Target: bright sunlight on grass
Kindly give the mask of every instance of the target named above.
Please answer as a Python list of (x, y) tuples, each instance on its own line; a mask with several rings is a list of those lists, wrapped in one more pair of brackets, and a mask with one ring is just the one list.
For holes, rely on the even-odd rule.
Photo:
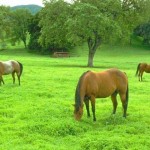
[[(5, 150), (58, 150), (64, 150), (68, 149), (79, 150), (123, 150), (127, 149), (132, 150), (148, 150), (150, 145), (150, 132), (149, 128), (150, 122), (150, 103), (149, 99), (150, 87), (150, 75), (145, 73), (143, 78), (143, 82), (139, 82), (137, 77), (135, 77), (136, 68), (139, 62), (150, 62), (150, 49), (134, 47), (126, 47), (102, 46), (100, 50), (97, 51), (94, 61), (95, 68), (87, 68), (87, 55), (86, 46), (75, 48), (70, 58), (53, 58), (49, 56), (41, 56), (37, 54), (28, 53), (23, 49), (12, 49), (0, 51), (1, 60), (5, 60), (14, 59), (20, 61), (24, 66), (24, 70), (21, 79), (21, 86), (18, 86), (17, 79), (15, 85), (12, 84), (12, 79), (11, 75), (3, 76), (6, 85), (1, 85), (0, 100), (0, 149)], [(114, 67), (115, 67), (127, 73), (129, 81), (129, 98), (128, 115), (125, 120), (122, 116), (122, 108), (120, 99), (118, 96), (118, 106), (116, 115), (111, 115), (112, 109), (112, 103), (110, 98), (101, 99), (97, 99), (96, 104), (96, 113), (97, 121), (93, 123), (92, 118), (87, 118), (85, 108), (83, 118), (78, 122), (73, 119), (73, 109), (75, 90), (79, 78), (84, 71), (91, 70), (99, 71)]]

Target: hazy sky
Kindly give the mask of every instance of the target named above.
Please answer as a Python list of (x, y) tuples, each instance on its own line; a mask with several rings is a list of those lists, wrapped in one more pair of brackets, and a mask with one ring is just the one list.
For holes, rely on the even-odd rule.
[[(34, 4), (41, 6), (43, 6), (42, 1), (43, 0), (0, 0), (0, 5), (12, 6), (21, 5)], [(65, 0), (69, 2), (70, 1), (72, 0)]]
[(0, 0), (0, 5), (12, 6), (21, 5), (34, 4), (38, 4), (36, 5), (44, 6), (42, 4), (42, 0)]

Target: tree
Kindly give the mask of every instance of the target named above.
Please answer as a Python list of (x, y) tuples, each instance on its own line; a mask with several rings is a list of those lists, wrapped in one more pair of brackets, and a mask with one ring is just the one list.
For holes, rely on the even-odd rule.
[(30, 20), (29, 21), (28, 30), (30, 34), (30, 40), (28, 45), (29, 49), (34, 50), (41, 50), (42, 47), (40, 45), (38, 41), (40, 34), (41, 28), (39, 26), (40, 17), (39, 19), (39, 13), (35, 14), (37, 15), (32, 16)]
[(143, 38), (143, 43), (146, 44), (150, 44), (150, 20), (149, 22), (142, 24), (135, 28), (134, 33), (136, 36), (139, 36)]
[(65, 23), (67, 20), (69, 16), (70, 12), (70, 4), (67, 3), (62, 0), (52, 0), (49, 2), (45, 2), (45, 6), (40, 13), (40, 17), (41, 19), (39, 24), (41, 28), (41, 34), (39, 40), (39, 41), (43, 48), (50, 49), (53, 51), (58, 50), (65, 50), (71, 47), (72, 46), (68, 41), (66, 35), (68, 31), (65, 25)]
[(140, 24), (145, 22), (150, 19), (149, 15), (150, 13), (149, 6), (150, 8), (150, 1), (148, 0), (143, 0), (145, 1), (139, 0), (123, 0), (122, 3), (122, 17), (121, 19), (123, 23), (121, 26), (123, 31), (123, 35), (126, 35), (124, 36), (128, 41), (128, 38), (131, 45), (131, 39), (132, 41), (131, 35), (133, 34), (133, 30)]
[(147, 14), (147, 5), (150, 0), (90, 0), (74, 0), (74, 3), (70, 4), (67, 3), (62, 0), (51, 0), (48, 2), (44, 0), (45, 7), (40, 14), (42, 18), (40, 22), (41, 30), (40, 43), (45, 46), (52, 45), (55, 47), (65, 47), (66, 43), (70, 43), (73, 45), (85, 42), (87, 42), (89, 51), (88, 62), (87, 66), (93, 67), (93, 61), (96, 51), (102, 43), (114, 42), (119, 41), (130, 41), (130, 36), (136, 26), (145, 20)]
[(10, 7), (0, 6), (0, 39), (2, 42), (2, 48), (4, 48), (5, 43), (5, 39), (8, 38), (9, 34), (10, 36), (11, 30), (11, 25), (12, 25), (10, 17), (11, 16)]
[(12, 31), (12, 36), (14, 41), (19, 41), (19, 40), (23, 41), (25, 48), (27, 47), (27, 42), (28, 28), (29, 20), (31, 17), (32, 16), (29, 10), (25, 9), (18, 9), (12, 12), (12, 20), (13, 24), (12, 29), (13, 33)]
[[(120, 28), (114, 19), (114, 17), (112, 13), (111, 12), (118, 3), (114, 3), (114, 2), (111, 4), (106, 1), (91, 1), (85, 2), (87, 1), (80, 2), (76, 2), (73, 7), (73, 14), (68, 21), (68, 28), (69, 33), (68, 34), (68, 39), (70, 36), (70, 40), (76, 39), (77, 40), (82, 42), (86, 41), (89, 49), (88, 62), (87, 66), (92, 67), (93, 67), (93, 59), (96, 51), (99, 46), (105, 41), (114, 40), (117, 36), (121, 35)], [(112, 8), (110, 10), (108, 6), (109, 4)]]
[(145, 11), (147, 11), (143, 14), (145, 19), (144, 18), (144, 22), (142, 22), (139, 24), (138, 25), (134, 30), (134, 34), (137, 36), (139, 36), (143, 38), (143, 43), (146, 44), (150, 44), (150, 14), (149, 16), (150, 12), (150, 8), (149, 10), (150, 6), (150, 1), (145, 1), (143, 8), (145, 8)]
[(144, 12), (145, 5), (144, 5), (146, 1), (136, 0), (122, 0), (124, 1), (116, 0), (109, 0), (105, 1), (101, 0), (76, 0), (73, 5), (73, 10), (72, 17), (70, 17), (67, 23), (68, 23), (68, 37), (70, 37), (70, 40), (77, 39), (77, 41), (87, 41), (88, 47), (89, 49), (88, 62), (87, 66), (92, 67), (93, 67), (93, 60), (95, 53), (97, 49), (102, 43), (117, 40), (125, 40), (129, 39), (131, 33), (136, 25), (141, 21), (142, 21)]

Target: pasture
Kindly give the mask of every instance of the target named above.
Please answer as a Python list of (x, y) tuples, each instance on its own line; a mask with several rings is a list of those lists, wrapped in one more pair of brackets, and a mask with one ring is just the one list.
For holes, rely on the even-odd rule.
[[(135, 77), (136, 69), (139, 62), (150, 62), (150, 49), (137, 47), (124, 47), (102, 46), (100, 50), (97, 51), (94, 61), (94, 68), (87, 68), (87, 55), (86, 46), (82, 47), (77, 47), (76, 50), (72, 53), (70, 58), (52, 58), (48, 56), (43, 56), (36, 54), (29, 53), (24, 50), (19, 48), (0, 51), (1, 60), (5, 60), (14, 59), (19, 61), (25, 66), (21, 78), (21, 86), (18, 85), (18, 80), (13, 86), (11, 75), (3, 76), (5, 84), (0, 87), (0, 149), (5, 150), (64, 150), (68, 149), (77, 150), (123, 150), (127, 149), (132, 150), (140, 150), (138, 149), (148, 150), (150, 146), (150, 78), (150, 74), (143, 74), (143, 82), (139, 82), (137, 77)], [(75, 90), (79, 78), (83, 72), (89, 70), (99, 71), (114, 67), (115, 67), (127, 73), (129, 84), (129, 101), (127, 113), (128, 115), (125, 120), (122, 116), (122, 108), (120, 99), (118, 96), (118, 107), (115, 115), (111, 115), (112, 111), (112, 103), (110, 97), (96, 100), (96, 113), (97, 121), (94, 123), (92, 118), (87, 118), (86, 112), (84, 107), (84, 113), (82, 119), (78, 122), (73, 119), (73, 109)]]

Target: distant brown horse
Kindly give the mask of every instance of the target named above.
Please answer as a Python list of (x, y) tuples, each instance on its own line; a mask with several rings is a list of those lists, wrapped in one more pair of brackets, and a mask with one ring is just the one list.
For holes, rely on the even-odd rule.
[(136, 76), (138, 75), (139, 79), (139, 81), (142, 81), (142, 77), (144, 72), (149, 73), (150, 73), (150, 65), (146, 63), (139, 63), (137, 67)]
[(116, 97), (119, 92), (119, 94), (122, 102), (123, 110), (123, 117), (126, 117), (126, 113), (128, 104), (128, 81), (127, 77), (125, 73), (120, 71), (117, 69), (110, 69), (105, 71), (96, 73), (97, 72), (88, 71), (84, 73), (83, 73), (78, 82), (76, 89), (75, 95), (74, 116), (76, 120), (80, 120), (83, 114), (83, 103), (85, 103), (87, 112), (87, 116), (90, 117), (89, 104), (89, 100), (91, 101), (93, 116), (93, 121), (96, 121), (95, 112), (95, 99), (98, 98), (105, 98), (109, 96), (111, 96), (111, 98), (113, 105), (113, 114), (115, 114), (117, 106), (117, 101)]
[(4, 85), (4, 81), (2, 75), (5, 75), (12, 74), (13, 79), (13, 83), (15, 83), (15, 73), (16, 73), (18, 78), (19, 84), (20, 86), (20, 77), (22, 73), (23, 69), (23, 65), (19, 62), (14, 60), (11, 60), (7, 61), (0, 61), (0, 84), (1, 86), (1, 81)]

